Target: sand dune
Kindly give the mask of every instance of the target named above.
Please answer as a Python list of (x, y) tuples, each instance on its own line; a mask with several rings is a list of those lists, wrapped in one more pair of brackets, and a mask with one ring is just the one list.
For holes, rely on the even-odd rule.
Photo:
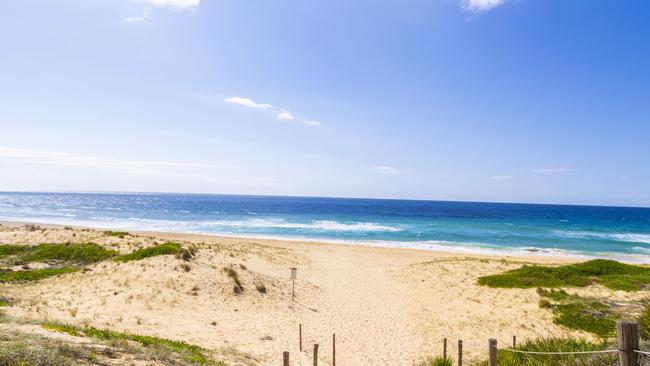
[[(456, 354), (456, 339), (463, 339), (465, 360), (485, 357), (488, 338), (495, 337), (503, 344), (511, 342), (512, 334), (522, 339), (553, 335), (589, 336), (555, 326), (548, 311), (539, 308), (536, 290), (492, 289), (476, 285), (477, 277), (519, 267), (522, 262), (552, 262), (560, 259), (539, 257), (523, 258), (473, 256), (400, 249), (163, 233), (139, 233), (122, 238), (105, 236), (101, 231), (55, 227), (0, 227), (0, 243), (93, 242), (125, 252), (168, 240), (199, 247), (196, 257), (187, 263), (170, 255), (125, 263), (107, 261), (91, 266), (88, 272), (79, 272), (26, 285), (2, 285), (1, 291), (19, 301), (10, 311), (17, 316), (41, 318), (182, 340), (227, 354), (228, 350), (247, 355), (236, 360), (237, 364), (280, 365), (282, 351), (290, 351), (293, 365), (311, 365), (311, 350), (314, 343), (320, 343), (321, 364), (331, 364), (331, 336), (337, 334), (337, 365), (412, 365), (426, 357), (441, 354), (442, 338), (450, 338), (449, 353)], [(233, 292), (233, 281), (224, 272), (225, 266), (234, 269), (240, 277), (245, 292), (238, 295)], [(298, 267), (295, 303), (291, 299), (290, 267)], [(584, 291), (603, 294), (615, 299), (624, 295), (598, 287), (592, 287)], [(298, 350), (298, 325), (303, 324), (303, 353)], [(263, 285), (267, 293), (256, 290)]]

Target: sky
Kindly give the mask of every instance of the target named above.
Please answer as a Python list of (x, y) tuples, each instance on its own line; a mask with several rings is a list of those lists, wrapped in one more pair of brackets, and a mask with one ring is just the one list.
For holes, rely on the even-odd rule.
[(650, 206), (650, 3), (646, 1), (564, 0), (285, 0), (281, 1), (239, 0), (20, 0), (0, 3), (0, 191), (120, 191), (287, 195)]

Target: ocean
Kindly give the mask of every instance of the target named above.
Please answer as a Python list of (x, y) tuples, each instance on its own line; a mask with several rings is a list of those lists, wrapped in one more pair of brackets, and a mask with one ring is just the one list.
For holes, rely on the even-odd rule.
[(650, 263), (650, 208), (639, 208), (434, 201), (333, 198), (185, 194), (32, 193), (0, 192), (0, 220), (33, 222), (129, 230), (167, 231), (237, 236), (307, 240), (473, 253), (491, 253), (559, 255), (612, 258), (638, 262)]

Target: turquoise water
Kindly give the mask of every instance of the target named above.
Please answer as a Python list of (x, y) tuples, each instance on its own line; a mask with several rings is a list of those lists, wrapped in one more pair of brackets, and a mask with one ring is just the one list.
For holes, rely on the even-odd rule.
[(458, 202), (250, 196), (173, 194), (27, 193), (0, 192), (0, 219), (133, 230), (171, 231), (244, 236), (315, 240), (465, 252), (500, 252), (555, 255), (579, 255), (620, 258), (642, 262), (650, 262), (650, 208), (635, 208)]

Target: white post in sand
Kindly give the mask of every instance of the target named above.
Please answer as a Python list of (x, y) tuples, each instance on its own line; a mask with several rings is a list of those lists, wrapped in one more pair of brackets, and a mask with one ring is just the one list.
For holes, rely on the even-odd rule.
[(292, 301), (295, 301), (295, 280), (297, 277), (297, 268), (293, 267), (292, 269), (291, 267), (291, 271), (292, 289)]

